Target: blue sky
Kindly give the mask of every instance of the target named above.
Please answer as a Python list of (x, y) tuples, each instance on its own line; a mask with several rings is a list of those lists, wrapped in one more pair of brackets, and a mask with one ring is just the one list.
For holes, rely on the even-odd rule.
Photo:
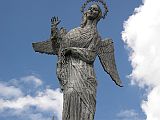
[[(47, 56), (49, 55), (35, 53), (32, 48), (31, 42), (42, 41), (48, 39), (50, 35), (50, 20), (52, 16), (58, 16), (61, 20), (60, 28), (62, 25), (69, 30), (80, 25), (81, 17), (80, 8), (84, 1), (84, 0), (33, 0), (0, 0), (0, 42), (1, 40), (0, 49), (0, 103), (6, 107), (0, 107), (0, 119), (7, 120), (24, 120), (23, 116), (28, 120), (36, 120), (34, 119), (42, 120), (51, 119), (53, 113), (58, 117), (59, 108), (58, 104), (59, 100), (62, 96), (58, 89), (59, 87), (58, 81), (56, 77), (56, 62), (57, 60), (55, 56)], [(132, 59), (129, 63), (129, 50), (126, 49), (127, 46), (133, 50), (131, 42), (129, 43), (130, 37), (125, 37), (123, 42), (121, 33), (124, 31), (123, 26), (124, 22), (133, 14), (135, 8), (140, 6), (143, 2), (140, 0), (123, 0), (119, 1), (115, 0), (106, 0), (109, 10), (109, 12), (105, 20), (101, 20), (98, 26), (99, 32), (102, 38), (110, 37), (114, 40), (116, 61), (118, 70), (124, 86), (123, 88), (119, 88), (114, 84), (109, 76), (104, 72), (98, 59), (96, 59), (95, 68), (98, 82), (97, 101), (97, 106), (95, 120), (142, 120), (146, 119), (146, 114), (142, 111), (141, 104), (142, 100), (147, 98), (144, 94), (146, 89), (138, 84), (135, 79), (135, 85), (131, 85), (132, 78), (127, 78), (127, 75), (133, 73), (133, 63)], [(32, 101), (33, 105), (28, 103), (20, 108), (15, 107), (18, 103), (17, 99), (25, 97), (25, 100)], [(6, 105), (7, 101), (11, 104), (12, 108)], [(129, 34), (127, 27), (124, 36)], [(40, 102), (41, 98), (47, 102)], [(52, 103), (53, 101), (53, 106), (47, 103)], [(147, 119), (150, 120), (159, 120), (157, 119)], [(128, 27), (130, 24), (128, 21)], [(23, 102), (23, 98), (22, 100), (19, 102)]]

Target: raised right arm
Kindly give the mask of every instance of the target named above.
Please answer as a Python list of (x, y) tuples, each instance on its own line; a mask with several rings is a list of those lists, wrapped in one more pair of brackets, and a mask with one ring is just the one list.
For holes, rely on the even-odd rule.
[(34, 43), (32, 43), (33, 48), (35, 51), (36, 52), (49, 54), (53, 55), (57, 55), (59, 50), (61, 38), (61, 32), (60, 34), (61, 29), (59, 32), (57, 25), (58, 27), (58, 25), (60, 22), (60, 20), (58, 20), (58, 17), (52, 17), (51, 22), (51, 34), (49, 39), (48, 40)]
[(57, 18), (59, 17), (52, 17), (51, 22), (51, 32), (50, 41), (51, 39), (53, 49), (55, 49), (55, 51), (58, 55), (58, 53), (62, 39), (67, 32), (67, 30), (66, 29), (62, 27), (61, 29), (60, 27), (60, 31), (58, 28), (59, 27), (57, 27), (60, 22), (62, 22)]
[(52, 17), (51, 20), (51, 37), (50, 35), (51, 39), (52, 40), (56, 40), (59, 36), (60, 38), (59, 33), (58, 27), (57, 27), (60, 22), (62, 22), (57, 18), (59, 17)]

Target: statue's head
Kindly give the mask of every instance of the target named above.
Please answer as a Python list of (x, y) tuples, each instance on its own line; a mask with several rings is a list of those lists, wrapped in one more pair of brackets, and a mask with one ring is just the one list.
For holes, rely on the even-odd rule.
[(87, 19), (91, 20), (95, 20), (95, 18), (98, 22), (100, 20), (102, 16), (102, 12), (100, 8), (97, 4), (92, 4), (94, 5), (91, 5), (85, 13), (87, 18)]
[[(87, 21), (88, 20), (90, 20), (94, 22), (92, 23), (96, 25), (101, 18), (102, 18), (104, 19), (107, 14), (108, 10), (107, 6), (104, 0), (86, 0), (86, 1), (81, 8), (81, 11), (83, 14), (82, 20), (81, 27), (84, 27), (86, 25)], [(85, 9), (86, 7), (88, 3), (89, 3), (92, 2), (98, 2), (93, 4), (87, 9), (86, 11)], [(99, 5), (98, 4), (98, 3), (102, 3), (103, 7), (104, 5), (104, 11), (102, 15), (102, 11)]]

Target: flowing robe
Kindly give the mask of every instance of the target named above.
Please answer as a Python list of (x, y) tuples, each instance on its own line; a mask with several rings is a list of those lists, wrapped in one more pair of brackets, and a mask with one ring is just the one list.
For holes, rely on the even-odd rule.
[[(97, 52), (98, 45), (100, 38), (96, 29), (96, 27), (94, 27), (88, 26), (90, 27), (85, 27), (83, 28), (79, 27), (72, 30), (67, 33), (64, 38), (63, 38), (59, 54), (59, 60), (57, 66), (57, 74), (60, 82), (63, 88), (63, 92), (64, 96), (62, 120), (93, 120), (94, 118), (95, 111), (96, 107), (96, 87), (97, 85), (96, 78), (94, 70), (94, 65), (93, 64), (95, 59), (97, 55), (96, 50)], [(70, 48), (71, 50), (71, 54), (66, 55), (62, 55), (62, 51), (66, 48)]]

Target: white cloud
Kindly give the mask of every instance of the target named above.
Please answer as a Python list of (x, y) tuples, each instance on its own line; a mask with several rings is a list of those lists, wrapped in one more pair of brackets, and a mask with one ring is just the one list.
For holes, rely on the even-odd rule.
[(118, 120), (143, 120), (139, 117), (140, 115), (136, 112), (134, 112), (136, 111), (132, 109), (130, 110), (124, 110), (120, 111), (117, 115)]
[[(1, 91), (0, 94), (1, 96), (4, 95), (2, 96), (4, 97), (0, 97), (0, 113), (4, 113), (6, 114), (1, 114), (0, 116), (6, 115), (8, 115), (4, 117), (13, 116), (17, 116), (20, 120), (23, 118), (25, 118), (25, 120), (48, 120), (52, 118), (53, 114), (59, 120), (61, 120), (62, 115), (62, 111), (63, 95), (60, 91), (60, 89), (53, 90), (47, 87), (43, 90), (39, 90), (39, 89), (36, 90), (34, 95), (32, 94), (27, 94), (24, 92), (22, 92), (21, 87), (23, 87), (26, 85), (24, 84), (19, 84), (22, 82), (18, 83), (18, 84), (20, 88), (16, 88), (13, 84), (12, 86), (10, 81), (10, 85), (6, 86), (5, 83), (0, 84), (0, 90), (5, 91), (7, 91), (7, 93), (3, 94), (1, 95)], [(30, 76), (28, 77), (23, 77), (22, 81), (23, 80), (28, 80), (28, 82), (33, 82), (29, 79), (33, 79), (41, 81), (40, 79), (34, 76), (30, 77)], [(6, 99), (9, 97), (11, 99)], [(38, 83), (35, 84), (35, 85), (36, 86)], [(14, 98), (12, 97), (10, 96), (14, 96)], [(15, 94), (18, 93), (17, 95)]]
[(153, 89), (149, 94), (147, 100), (148, 101), (143, 101), (142, 103), (142, 107), (144, 111), (147, 115), (147, 120), (160, 120), (160, 86), (158, 86), (154, 88)]
[(131, 64), (133, 68), (132, 72), (130, 76), (132, 80), (131, 79), (131, 83), (140, 86), (138, 87), (147, 88), (145, 87), (146, 85), (149, 89), (147, 100), (143, 102), (142, 107), (142, 108), (145, 113), (147, 117), (147, 120), (160, 120), (160, 116), (156, 115), (158, 114), (156, 113), (160, 111), (160, 107), (158, 104), (156, 108), (154, 104), (157, 104), (157, 100), (159, 100), (160, 92), (156, 92), (159, 90), (160, 86), (160, 63), (159, 65), (160, 57), (160, 9), (159, 4), (160, 6), (160, 0), (143, 0), (143, 5), (142, 5), (138, 8), (136, 8), (134, 14), (131, 16), (129, 18), (124, 24), (124, 30), (122, 33), (122, 38), (127, 45), (127, 46), (130, 50), (130, 58)]
[(15, 98), (19, 97), (23, 95), (22, 91), (18, 88), (17, 88), (14, 86), (8, 86), (2, 83), (0, 83), (0, 97), (6, 98), (10, 99), (8, 98)]
[(33, 83), (36, 87), (41, 86), (43, 82), (42, 81), (42, 80), (32, 75), (28, 76), (26, 76), (21, 78), (20, 80), (21, 80), (26, 83)]
[(160, 29), (160, 6), (159, 8), (160, 1), (158, 0), (149, 0), (145, 0), (145, 4), (137, 9), (136, 8), (136, 13), (129, 18), (127, 22), (125, 22), (124, 26), (125, 30), (122, 35), (123, 39), (128, 46), (128, 47), (132, 49), (132, 52), (130, 58), (132, 64), (133, 70), (131, 75), (133, 79), (133, 82), (138, 83), (140, 86), (145, 85), (154, 86), (158, 84), (160, 84), (159, 75), (160, 77), (160, 69), (159, 71), (160, 65), (159, 63), (160, 59), (160, 52), (159, 48), (160, 42), (160, 35), (159, 37)]

